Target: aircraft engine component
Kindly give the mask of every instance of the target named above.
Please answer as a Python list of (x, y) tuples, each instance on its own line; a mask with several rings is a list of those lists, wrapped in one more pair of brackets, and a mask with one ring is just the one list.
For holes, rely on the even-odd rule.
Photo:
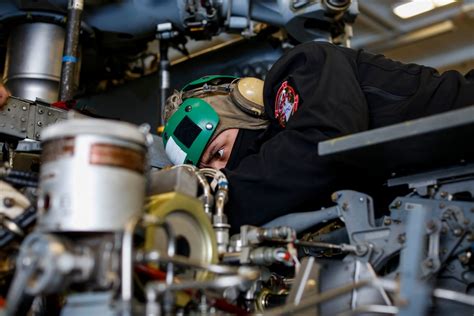
[[(195, 179), (183, 168), (176, 169), (159, 171), (151, 176), (152, 182), (156, 183), (154, 189), (155, 193), (160, 185), (159, 193), (151, 196), (147, 208), (148, 213), (161, 219), (169, 225), (175, 236), (177, 246), (176, 254), (187, 257), (191, 260), (205, 264), (218, 263), (216, 236), (208, 216), (204, 211), (203, 204), (194, 196), (189, 194), (197, 192)], [(148, 227), (146, 235), (145, 249), (149, 251), (156, 249), (165, 254), (168, 241), (163, 229), (154, 227)], [(196, 278), (203, 278), (207, 274), (197, 273)]]
[(126, 123), (91, 119), (80, 119), (61, 122), (45, 130), (42, 136), (44, 142), (40, 178), (41, 193), (39, 197), (39, 208), (40, 214), (39, 227), (42, 231), (109, 232), (122, 230), (128, 220), (135, 214), (140, 212), (144, 203), (146, 160), (146, 138), (143, 132), (134, 126)]
[(8, 43), (5, 68), (3, 77), (3, 81), (14, 96), (34, 101), (38, 98), (48, 102), (57, 102), (58, 96), (65, 31), (63, 27), (55, 24), (36, 22), (38, 23), (27, 23), (16, 26), (11, 32)]

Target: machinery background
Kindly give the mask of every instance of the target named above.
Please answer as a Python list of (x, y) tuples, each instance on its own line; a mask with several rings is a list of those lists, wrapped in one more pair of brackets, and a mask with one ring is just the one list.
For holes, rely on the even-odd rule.
[[(473, 5), (468, 0), (427, 15), (432, 29), (423, 29), (420, 22), (393, 23), (393, 18), (373, 14), (382, 1), (312, 0), (195, 1), (191, 0), (43, 0), (1, 1), (0, 6), (0, 56), (5, 59), (3, 81), (13, 95), (0, 111), (0, 142), (2, 146), (0, 176), (0, 315), (144, 315), (305, 314), (326, 315), (379, 314), (416, 315), (471, 315), (474, 304), (474, 200), (473, 165), (474, 151), (469, 141), (474, 134), (474, 113), (472, 107), (321, 143), (318, 152), (385, 178), (387, 187), (403, 189), (389, 205), (376, 204), (380, 197), (347, 190), (333, 192), (333, 206), (306, 213), (290, 214), (259, 227), (246, 225), (235, 229), (240, 233), (231, 236), (225, 208), (228, 192), (228, 181), (222, 172), (185, 165), (168, 168), (160, 137), (153, 134), (161, 122), (160, 107), (169, 91), (199, 76), (214, 73), (264, 77), (275, 60), (289, 47), (308, 40), (326, 40), (342, 45), (397, 52), (396, 44), (413, 45), (436, 34), (444, 36), (456, 27), (470, 29)], [(456, 46), (457, 64), (467, 68), (472, 57), (472, 38), (449, 37)], [(361, 17), (361, 37), (352, 41), (352, 24)], [(363, 32), (368, 25), (381, 31), (377, 39)], [(437, 65), (433, 56), (434, 67), (450, 66), (449, 60)], [(400, 143), (411, 150), (400, 151)]]

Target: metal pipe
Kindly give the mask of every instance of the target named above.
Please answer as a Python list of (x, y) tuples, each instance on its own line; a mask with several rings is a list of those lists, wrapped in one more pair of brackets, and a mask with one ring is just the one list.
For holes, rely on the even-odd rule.
[(299, 233), (311, 227), (326, 221), (334, 219), (340, 217), (336, 206), (332, 207), (315, 211), (298, 213), (288, 212), (289, 215), (285, 215), (277, 218), (266, 224), (262, 227), (268, 228), (282, 226), (289, 226), (293, 228), (298, 233)]
[(230, 266), (226, 266), (213, 264), (207, 264), (196, 261), (184, 256), (176, 255), (173, 257), (169, 257), (158, 252), (155, 250), (144, 253), (137, 253), (136, 261), (143, 263), (149, 263), (159, 261), (168, 262), (172, 262), (177, 265), (185, 267), (197, 269), (204, 270), (217, 274), (227, 275), (232, 274), (237, 274), (239, 269)]
[(121, 288), (121, 295), (124, 305), (130, 304), (132, 298), (133, 290), (133, 279), (132, 275), (133, 255), (133, 235), (135, 230), (141, 219), (141, 216), (133, 216), (127, 223), (125, 227), (122, 240), (121, 264), (121, 281), (122, 279)]
[(208, 289), (206, 288), (219, 289), (226, 288), (240, 285), (245, 282), (254, 281), (261, 275), (258, 270), (254, 268), (246, 267), (241, 267), (237, 269), (233, 269), (234, 271), (233, 275), (221, 276), (211, 280), (207, 281), (190, 281), (178, 283), (167, 285), (161, 282), (152, 282), (148, 283), (149, 287), (154, 289), (158, 293), (163, 293), (167, 291), (179, 291), (189, 289)]
[(67, 22), (66, 36), (62, 60), (61, 78), (60, 85), (59, 96), (61, 101), (65, 101), (72, 100), (75, 95), (77, 87), (77, 83), (75, 82), (76, 68), (78, 61), (78, 53), (80, 29), (81, 25), (81, 20), (84, 4), (84, 0), (69, 0)]
[[(133, 294), (133, 279), (132, 275), (133, 267), (133, 235), (137, 226), (141, 224), (145, 226), (159, 226), (163, 227), (168, 238), (167, 253), (170, 258), (174, 257), (176, 252), (176, 238), (171, 226), (166, 222), (160, 222), (157, 218), (148, 216), (144, 221), (141, 216), (135, 216), (128, 221), (124, 230), (122, 242), (122, 269), (121, 273), (122, 281), (122, 299), (124, 303), (128, 303), (131, 301)], [(174, 267), (172, 261), (168, 261), (166, 279), (166, 283), (169, 284), (173, 283), (174, 275)], [(151, 261), (155, 262), (162, 259), (158, 256), (154, 256)]]
[(348, 316), (355, 315), (372, 313), (375, 314), (390, 314), (394, 315), (398, 313), (398, 308), (394, 306), (376, 305), (363, 305), (365, 306), (360, 306), (353, 309), (354, 310), (344, 312), (337, 315), (338, 316)]
[[(163, 227), (167, 235), (168, 239), (167, 255), (170, 257), (174, 257), (176, 252), (176, 237), (173, 231), (171, 226), (166, 222), (164, 222), (159, 224), (159, 225)], [(167, 265), (166, 284), (170, 285), (171, 284), (173, 283), (174, 275), (174, 269), (173, 262), (169, 261)]]
[(164, 117), (165, 107), (166, 101), (169, 94), (170, 84), (170, 72), (169, 70), (170, 66), (170, 62), (168, 58), (168, 54), (169, 44), (168, 40), (160, 40), (159, 46), (160, 52), (160, 66), (159, 70), (160, 80), (160, 96), (161, 118), (161, 125), (165, 125)]
[(20, 315), (24, 315), (21, 313), (19, 313), (20, 308), (26, 298), (25, 290), (31, 277), (35, 272), (37, 268), (38, 264), (38, 258), (23, 257), (21, 262), (17, 262), (16, 272), (8, 292), (7, 296), (5, 313), (7, 316)]
[(203, 203), (205, 213), (210, 217), (212, 216), (213, 198), (212, 196), (210, 187), (204, 175), (200, 172), (198, 168), (192, 165), (183, 164), (181, 165), (177, 165), (172, 168), (176, 168), (183, 167), (191, 171), (196, 177), (200, 186), (202, 187), (203, 191), (204, 200)]
[(346, 244), (334, 244), (323, 242), (316, 242), (308, 241), (296, 240), (294, 245), (305, 247), (323, 248), (332, 249), (336, 249), (345, 252), (350, 252), (357, 253), (361, 251), (363, 249), (359, 250), (357, 246)]
[(463, 293), (450, 290), (442, 289), (434, 289), (433, 294), (433, 296), (437, 298), (449, 300), (460, 303), (468, 305), (474, 306), (474, 298), (472, 295), (468, 295)]
[(269, 310), (269, 312), (265, 314), (266, 316), (277, 315), (282, 315), (286, 314), (291, 315), (299, 311), (301, 311), (331, 299), (345, 294), (352, 291), (352, 290), (372, 285), (372, 280), (361, 280), (361, 281), (350, 284), (345, 285), (337, 288), (328, 290), (322, 293), (318, 293), (310, 295), (300, 301), (299, 304), (291, 303), (286, 305), (282, 307), (276, 308)]
[(222, 276), (210, 281), (192, 281), (167, 285), (163, 283), (159, 282), (151, 282), (146, 285), (149, 286), (159, 293), (163, 293), (169, 291), (179, 291), (189, 289), (224, 289), (240, 285), (244, 282), (249, 281), (241, 276), (238, 275), (234, 276)]

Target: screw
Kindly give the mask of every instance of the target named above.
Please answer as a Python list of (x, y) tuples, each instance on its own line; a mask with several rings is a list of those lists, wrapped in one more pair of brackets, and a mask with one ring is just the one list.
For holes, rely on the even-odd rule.
[(206, 129), (209, 130), (211, 130), (213, 128), (213, 124), (209, 123), (206, 124)]
[(185, 107), (185, 111), (187, 112), (190, 112), (192, 110), (192, 106), (189, 105)]
[(40, 133), (36, 133), (35, 136), (38, 140), (40, 137)]
[(334, 192), (331, 196), (332, 201), (335, 202), (340, 198), (341, 194), (340, 194), (336, 192)]
[(365, 199), (362, 197), (360, 197), (359, 200), (361, 203), (364, 203)]
[(405, 243), (406, 239), (406, 237), (405, 233), (398, 235), (398, 242), (402, 244)]
[(30, 266), (33, 262), (33, 260), (29, 257), (24, 257), (21, 262), (21, 264), (25, 267), (26, 267)]
[(25, 118), (21, 118), (21, 122), (26, 122), (26, 119)]
[(336, 192), (335, 192), (331, 195), (331, 199), (334, 203), (335, 202), (340, 198), (340, 194)]
[(426, 266), (424, 267), (430, 268), (430, 269), (434, 267), (434, 264), (433, 259), (430, 258), (426, 260), (424, 264)]
[(47, 113), (48, 116), (51, 116), (52, 114), (49, 110)]
[(345, 211), (347, 211), (349, 207), (348, 203), (346, 202), (345, 201), (342, 205), (342, 209)]
[(458, 256), (459, 261), (463, 264), (468, 264), (469, 262), (470, 257), (467, 253), (463, 253)]
[(43, 124), (40, 120), (39, 122), (38, 120), (37, 125), (41, 127)]
[(446, 198), (448, 196), (448, 192), (444, 191), (440, 193), (440, 195), (442, 198)]
[(455, 228), (453, 232), (455, 236), (460, 236), (462, 233), (463, 232), (462, 229), (458, 228)]
[(384, 224), (387, 225), (391, 225), (392, 221), (390, 217), (386, 217), (384, 220)]
[(3, 203), (6, 208), (10, 208), (10, 207), (14, 206), (15, 201), (14, 200), (14, 199), (9, 197), (5, 197), (3, 200)]
[(428, 232), (432, 232), (436, 230), (436, 225), (434, 221), (432, 220), (430, 220), (426, 225)]
[(43, 114), (45, 112), (41, 109), (39, 109), (38, 112), (39, 114)]
[(22, 108), (23, 111), (26, 111), (27, 109), (26, 105), (25, 107), (24, 105)]
[(316, 287), (316, 281), (313, 279), (309, 279), (306, 284), (307, 289), (312, 289)]
[(401, 201), (397, 200), (394, 204), (394, 206), (393, 207), (398, 209), (399, 208), (401, 207), (402, 203)]

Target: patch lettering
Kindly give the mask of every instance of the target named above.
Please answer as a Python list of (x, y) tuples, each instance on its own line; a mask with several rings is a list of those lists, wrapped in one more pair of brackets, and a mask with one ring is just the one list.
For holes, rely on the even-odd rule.
[(294, 88), (288, 84), (288, 81), (284, 81), (278, 90), (275, 101), (275, 118), (279, 121), (280, 126), (285, 127), (287, 122), (291, 117), (298, 109), (299, 100), (299, 96), (296, 92)]

